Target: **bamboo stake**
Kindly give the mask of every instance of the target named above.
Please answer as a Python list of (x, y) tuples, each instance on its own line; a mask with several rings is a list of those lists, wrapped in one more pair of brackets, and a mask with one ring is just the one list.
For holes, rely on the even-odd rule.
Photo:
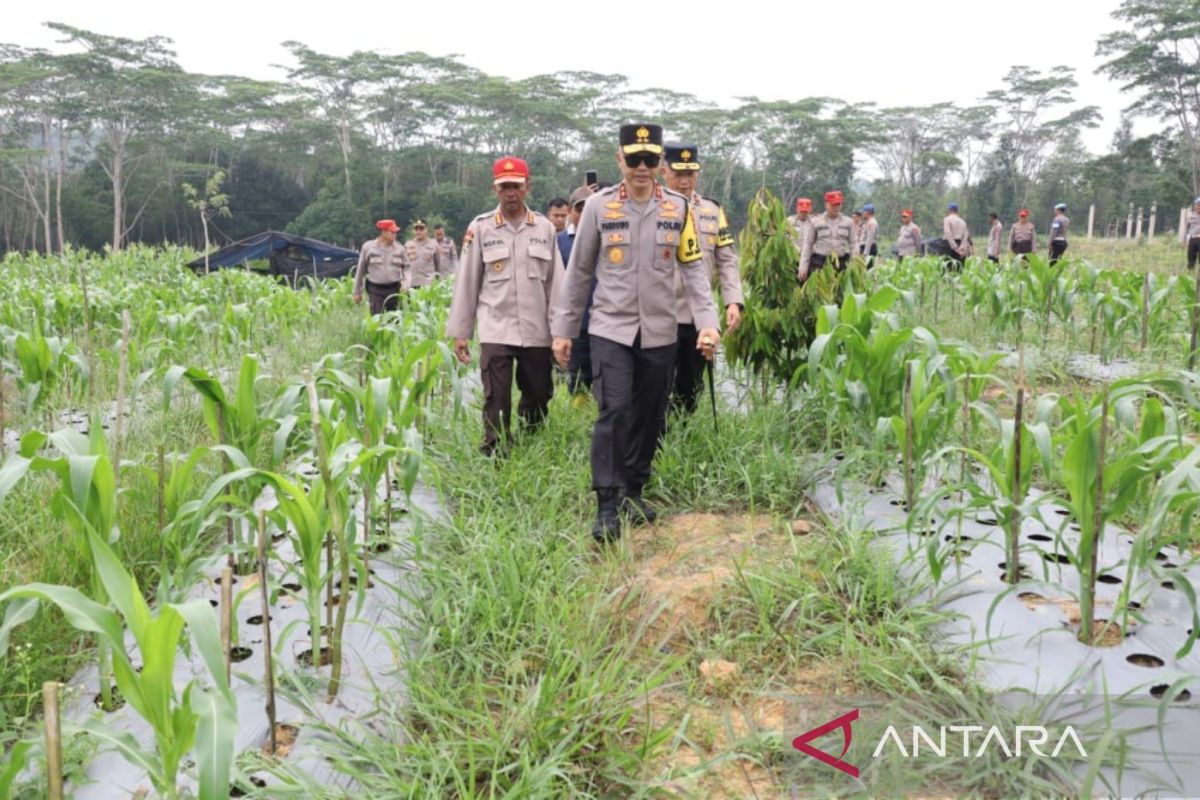
[(90, 312), (90, 306), (86, 272), (86, 263), (81, 261), (80, 270), (80, 281), (82, 296), (82, 302), (84, 322), (84, 337), (85, 359), (88, 366), (89, 379), (88, 384), (88, 408), (90, 412), (94, 404), (94, 388), (96, 380), (93, 358), (92, 328)]
[(1025, 393), (1024, 378), (1024, 354), (1022, 345), (1018, 352), (1018, 364), (1013, 448), (1014, 462), (1010, 499), (1013, 507), (1010, 513), (1009, 550), (1007, 561), (1007, 579), (1010, 584), (1016, 584), (1020, 581), (1019, 563), (1019, 541), (1021, 516), (1018, 510), (1023, 500), (1024, 492), (1021, 481), (1022, 449), (1021, 451)]
[(118, 383), (115, 409), (113, 459), (119, 477), (120, 454), (123, 443), (125, 394), (127, 390), (128, 370), (128, 359), (130, 339), (131, 319), (129, 309), (124, 309), (122, 313), (122, 337), (119, 358)]
[(1200, 271), (1198, 271), (1195, 286), (1194, 300), (1192, 309), (1191, 332), (1189, 352), (1187, 364), (1187, 369), (1191, 372), (1194, 368), (1197, 345), (1198, 327), (1200, 324)]
[[(226, 543), (228, 548), (227, 563), (230, 568), (235, 567), (233, 522), (230, 513), (230, 507), (227, 503), (225, 507), (226, 515), (225, 523), (226, 529)], [(217, 402), (216, 409), (218, 424), (218, 443), (223, 446), (226, 444), (226, 418), (223, 404)], [(233, 464), (226, 454), (224, 460), (228, 468), (232, 470)]]
[(227, 565), (222, 568), (220, 588), (220, 606), (221, 610), (220, 621), (220, 633), (223, 657), (225, 662), (226, 678), (228, 683), (231, 677), (232, 617), (232, 568)]
[(912, 403), (913, 361), (907, 361), (904, 388), (904, 412), (906, 432), (904, 445), (905, 485), (907, 511), (911, 514), (914, 507), (913, 465), (913, 412)]
[(1140, 349), (1145, 352), (1148, 342), (1148, 322), (1149, 308), (1150, 286), (1150, 273), (1146, 273), (1144, 276), (1142, 296), (1142, 311), (1141, 330)]
[(1097, 468), (1096, 487), (1089, 571), (1085, 577), (1086, 585), (1082, 593), (1081, 614), (1081, 637), (1084, 643), (1090, 646), (1094, 643), (1094, 605), (1098, 560), (1098, 547), (1104, 524), (1103, 512), (1104, 480), (1103, 475), (1105, 459), (1108, 401), (1108, 392), (1106, 388), (1102, 397), (1102, 407), (1100, 420), (1099, 447), (1097, 457)]
[[(269, 734), (269, 754), (274, 757), (277, 745), (276, 736), (276, 712), (272, 641), (269, 594), (267, 576), (267, 531), (265, 510), (260, 509), (258, 523), (258, 568), (262, 610), (264, 669), (264, 686), (266, 697), (266, 710)], [(314, 663), (319, 665), (319, 649), (314, 649)]]
[(51, 681), (43, 683), (43, 713), (45, 721), (45, 741), (49, 800), (63, 800), (63, 766), (62, 743), (59, 708), (59, 683)]

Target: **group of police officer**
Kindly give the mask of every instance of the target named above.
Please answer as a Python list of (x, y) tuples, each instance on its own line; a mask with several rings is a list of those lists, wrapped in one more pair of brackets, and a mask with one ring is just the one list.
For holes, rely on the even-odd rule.
[[(571, 228), (564, 232), (525, 203), (532, 182), (527, 162), (514, 156), (498, 159), (492, 169), (497, 208), (473, 219), (464, 235), (461, 259), (439, 225), (430, 241), (422, 221), (413, 222), (414, 238), (403, 246), (396, 243), (397, 224), (381, 219), (379, 238), (363, 245), (353, 295), (360, 302), (365, 284), (374, 314), (393, 307), (402, 291), (452, 273), (460, 260), (446, 331), (462, 364), (471, 363), (470, 341), (478, 328), (483, 393), (484, 453), (491, 456), (506, 446), (511, 436), (512, 378), (521, 392), (517, 413), (528, 428), (536, 428), (545, 418), (553, 392), (553, 361), (567, 369), (586, 318), (592, 388), (599, 409), (591, 441), (592, 486), (598, 502), (592, 536), (601, 543), (619, 538), (622, 523), (649, 524), (658, 516), (642, 496), (666, 423), (669, 404), (687, 413), (694, 409), (721, 334), (712, 287), (719, 282), (727, 331), (741, 324), (743, 297), (733, 237), (721, 206), (696, 191), (701, 165), (696, 145), (665, 145), (659, 125), (637, 123), (620, 127), (616, 158), (623, 180), (606, 188), (581, 187), (571, 194)], [(814, 270), (845, 265), (855, 252), (869, 259), (878, 255), (878, 225), (873, 204), (864, 205), (860, 220), (842, 214), (843, 192), (825, 193), (825, 212), (812, 217), (812, 201), (801, 197), (789, 219), (800, 255), (797, 276), (802, 282)], [(948, 205), (942, 231), (952, 259), (961, 262), (971, 251), (970, 233), (955, 204)], [(910, 209), (904, 209), (896, 250), (901, 257), (923, 253), (923, 241)], [(1037, 238), (1024, 208), (1008, 239), (1012, 253), (1032, 252)], [(1061, 204), (1050, 227), (1050, 254), (1055, 261), (1065, 250), (1069, 221)], [(1189, 267), (1200, 250), (1200, 197), (1189, 225)], [(987, 255), (999, 257), (1000, 222), (993, 216)], [(560, 250), (561, 235), (570, 235), (570, 245)]]

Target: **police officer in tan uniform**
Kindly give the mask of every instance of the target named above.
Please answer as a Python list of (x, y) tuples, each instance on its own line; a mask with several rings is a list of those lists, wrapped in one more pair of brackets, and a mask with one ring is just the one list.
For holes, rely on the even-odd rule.
[(446, 332), (454, 339), (455, 354), (463, 364), (470, 363), (469, 341), (478, 321), (484, 401), (483, 412), (485, 435), (481, 451), (490, 456), (510, 434), (511, 402), (514, 361), (516, 366), (516, 382), (522, 396), (517, 411), (528, 427), (537, 427), (545, 417), (553, 391), (549, 319), (554, 284), (563, 271), (553, 226), (545, 217), (528, 209), (525, 200), (529, 187), (529, 170), (524, 160), (506, 156), (494, 162), (493, 183), (500, 205), (493, 211), (476, 217), (465, 233), (460, 274), (456, 282)]
[(414, 235), (406, 244), (412, 275), (412, 287), (421, 287), (430, 285), (440, 274), (441, 269), (440, 256), (440, 248), (436, 242), (428, 238), (426, 223), (420, 219), (416, 219), (412, 225)]
[[(719, 279), (725, 312), (726, 330), (731, 331), (738, 327), (744, 306), (738, 259), (734, 245), (734, 238), (723, 210), (718, 203), (700, 195), (697, 190), (701, 167), (697, 145), (689, 144), (665, 145), (663, 174), (668, 188), (688, 198), (696, 221), (705, 272), (710, 282)], [(681, 274), (676, 272), (676, 281), (678, 336), (674, 381), (670, 404), (672, 409), (689, 413), (695, 410), (703, 385), (705, 359), (696, 346), (698, 336)]]
[(899, 258), (922, 254), (923, 246), (921, 230), (913, 221), (913, 213), (911, 209), (905, 209), (901, 211), (901, 225), (899, 230), (897, 243), (895, 247), (896, 253)]
[(786, 220), (794, 232), (793, 239), (799, 252), (802, 248), (810, 222), (812, 207), (812, 200), (802, 196), (796, 200), (795, 208), (796, 213), (788, 216)]
[(656, 515), (641, 497), (665, 423), (669, 387), (678, 339), (675, 273), (682, 273), (684, 290), (695, 325), (699, 330), (697, 347), (710, 359), (719, 340), (717, 315), (689, 200), (656, 183), (663, 152), (662, 127), (645, 123), (621, 126), (617, 158), (624, 180), (589, 197), (583, 210), (552, 323), (554, 357), (566, 368), (594, 277), (596, 284), (589, 322), (594, 391), (600, 412), (593, 429), (591, 456), (592, 484), (597, 494), (597, 517), (591, 533), (599, 541), (610, 541), (620, 536), (620, 514), (637, 523), (652, 521)]
[(1069, 228), (1070, 221), (1066, 214), (1067, 206), (1062, 203), (1055, 205), (1055, 215), (1051, 222), (1049, 234), (1050, 243), (1049, 262), (1051, 266), (1056, 265), (1068, 247), (1067, 233)]
[(438, 224), (433, 227), (434, 240), (439, 250), (439, 257), (437, 271), (438, 277), (449, 277), (456, 274), (458, 265), (458, 254), (456, 245), (453, 239), (446, 235), (444, 225)]
[(943, 237), (951, 247), (952, 254), (950, 258), (961, 268), (970, 250), (970, 236), (968, 226), (959, 214), (959, 205), (955, 203), (949, 203), (943, 222)]
[(802, 248), (798, 276), (801, 281), (805, 281), (811, 272), (824, 267), (831, 261), (835, 261), (838, 269), (845, 269), (855, 248), (855, 235), (852, 219), (840, 213), (845, 198), (841, 191), (833, 190), (826, 193), (824, 197), (826, 209), (824, 213), (812, 218), (810, 227)]
[(872, 264), (874, 257), (878, 257), (878, 222), (875, 216), (875, 206), (871, 203), (867, 203), (862, 207), (863, 220), (859, 228), (858, 251), (868, 260), (867, 264)]
[(999, 263), (1002, 246), (1002, 237), (1003, 227), (997, 212), (989, 212), (989, 218), (990, 224), (986, 255), (989, 261)]
[(1185, 228), (1185, 243), (1187, 254), (1187, 263), (1188, 269), (1194, 269), (1200, 258), (1200, 197), (1195, 197), (1193, 207), (1187, 218)]
[(377, 238), (363, 244), (356, 270), (353, 297), (355, 303), (361, 303), (365, 287), (369, 300), (370, 313), (374, 315), (397, 309), (400, 294), (408, 289), (410, 284), (409, 265), (405, 248), (396, 239), (396, 234), (400, 229), (392, 219), (384, 219), (376, 222), (376, 227), (380, 232)]
[(1011, 226), (1009, 233), (1009, 248), (1011, 253), (1018, 255), (1032, 253), (1036, 248), (1036, 229), (1033, 223), (1029, 221), (1029, 209), (1021, 208), (1018, 213), (1018, 221)]

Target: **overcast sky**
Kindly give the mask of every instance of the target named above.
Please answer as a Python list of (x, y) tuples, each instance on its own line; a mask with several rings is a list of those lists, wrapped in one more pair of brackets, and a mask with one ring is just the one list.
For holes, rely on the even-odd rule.
[[(419, 50), (438, 55), (459, 54), (466, 63), (490, 73), (516, 78), (565, 69), (626, 74), (635, 88), (664, 87), (728, 105), (739, 95), (786, 101), (816, 94), (889, 105), (918, 105), (944, 101), (972, 103), (999, 84), (1010, 65), (1022, 64), (1041, 69), (1064, 63), (1077, 68), (1079, 102), (1100, 106), (1104, 117), (1100, 129), (1084, 133), (1092, 151), (1106, 152), (1121, 109), (1129, 102), (1107, 78), (1096, 74), (1095, 42), (1118, 25), (1110, 16), (1120, 0), (1059, 0), (1037, 4), (944, 0), (863, 0), (859, 2), (667, 3), (659, 19), (646, 14), (653, 4), (620, 2), (501, 3), (454, 0), (419, 3), (364, 2), (360, 0), (296, 3), (215, 0), (174, 5), (144, 0), (58, 0), (52, 4), (10, 0), (3, 11), (0, 40), (27, 46), (54, 47), (55, 35), (41, 24), (48, 20), (135, 39), (158, 34), (173, 39), (182, 66), (189, 71), (279, 79), (284, 74), (270, 65), (289, 62), (281, 42), (295, 39), (321, 52), (343, 55), (357, 49), (392, 53)], [(1153, 130), (1154, 123), (1142, 122), (1138, 132)]]

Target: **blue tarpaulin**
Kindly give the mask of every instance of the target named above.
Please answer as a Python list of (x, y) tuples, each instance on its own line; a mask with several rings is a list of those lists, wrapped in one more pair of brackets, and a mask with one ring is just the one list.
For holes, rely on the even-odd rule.
[[(339, 278), (349, 274), (355, 267), (359, 254), (355, 251), (318, 240), (275, 231), (268, 231), (233, 243), (211, 254), (208, 260), (209, 270), (240, 266), (251, 260), (268, 259), (271, 273), (291, 278), (296, 277)], [(195, 270), (205, 269), (204, 257), (189, 262), (188, 266)]]

